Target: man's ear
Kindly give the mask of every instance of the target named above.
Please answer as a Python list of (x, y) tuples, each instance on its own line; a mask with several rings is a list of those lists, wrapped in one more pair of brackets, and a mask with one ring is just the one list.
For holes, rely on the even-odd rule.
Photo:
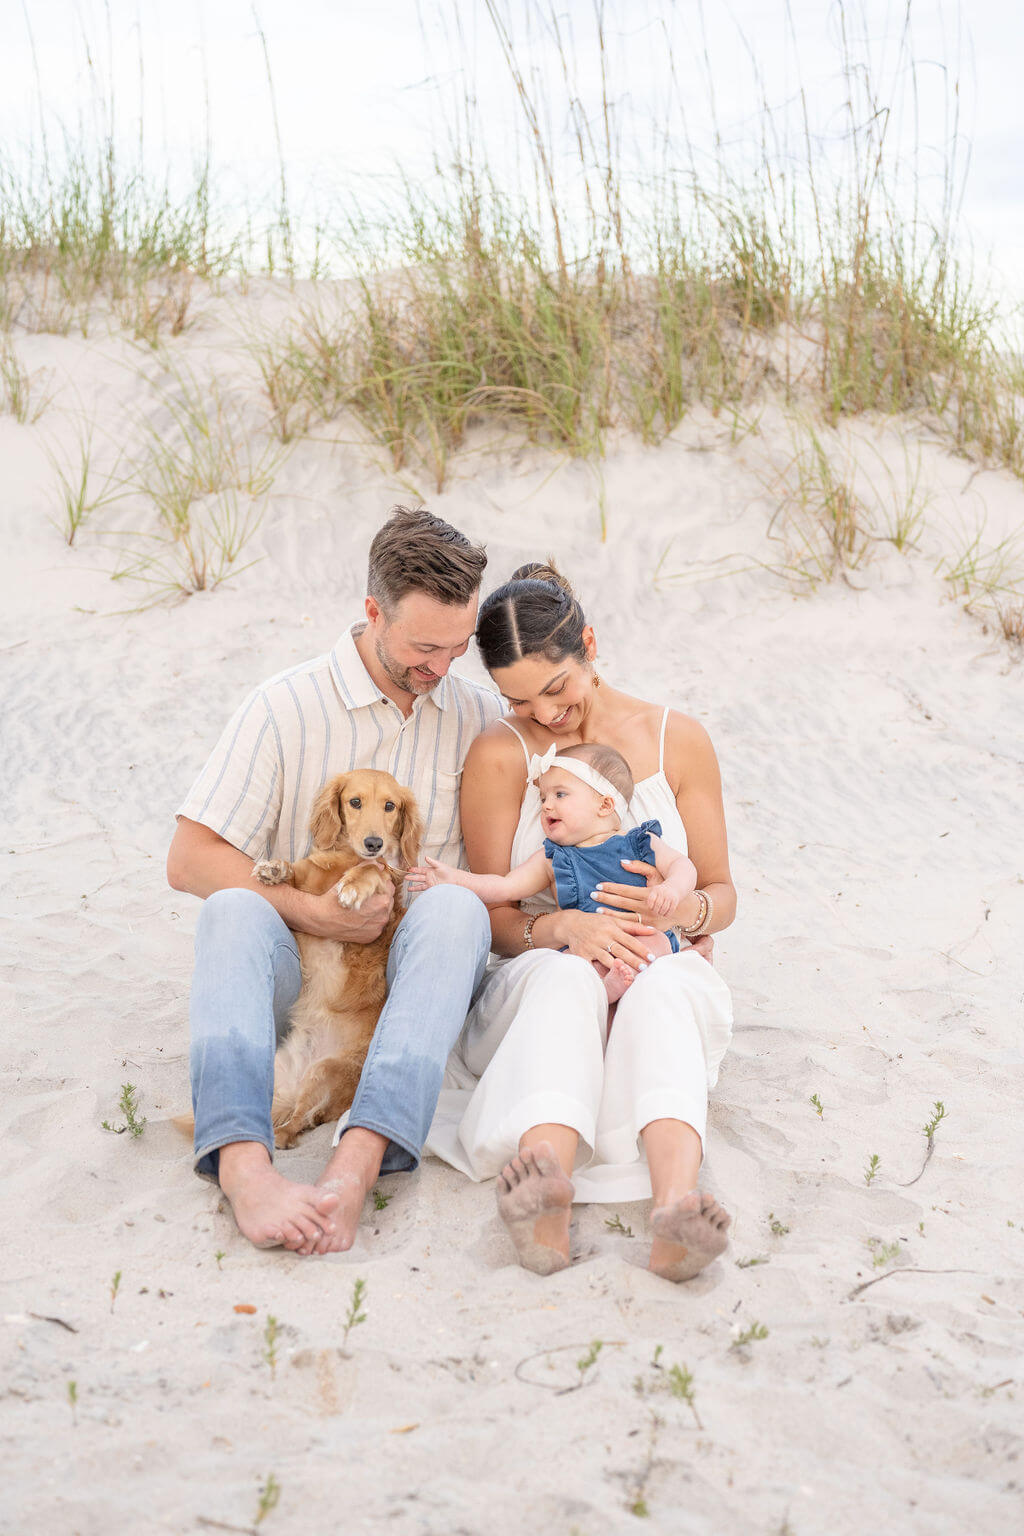
[(343, 804), (344, 787), (346, 776), (342, 774), (329, 781), (323, 788), (314, 803), (310, 827), (315, 847), (326, 852), (336, 847), (341, 838), (345, 823)]
[(381, 608), (377, 601), (371, 596), (366, 596), (364, 607), (368, 622), (372, 625), (377, 625), (383, 617)]

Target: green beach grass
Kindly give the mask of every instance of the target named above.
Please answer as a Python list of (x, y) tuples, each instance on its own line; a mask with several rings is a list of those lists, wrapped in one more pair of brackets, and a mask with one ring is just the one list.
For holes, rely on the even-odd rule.
[[(119, 162), (112, 135), (91, 146), (66, 135), (59, 156), (44, 142), (21, 170), (0, 160), (0, 338), (4, 359), (1, 404), (24, 420), (33, 411), (13, 343), (19, 332), (119, 332), (153, 348), (169, 347), (190, 326), (196, 289), (269, 271), (284, 282), (332, 273), (348, 279), (305, 294), (292, 320), (276, 331), (254, 330), (246, 343), (261, 375), (271, 433), (281, 447), (344, 416), (382, 449), (391, 467), (441, 491), (470, 429), (483, 426), (597, 464), (617, 432), (657, 445), (698, 405), (741, 427), (770, 399), (803, 424), (780, 492), (777, 522), (795, 532), (798, 579), (813, 584), (859, 564), (865, 550), (855, 495), (835, 457), (833, 428), (867, 411), (919, 423), (956, 453), (1024, 479), (1024, 359), (1005, 344), (1011, 320), (973, 281), (958, 252), (955, 212), (961, 192), (959, 140), (953, 132), (932, 206), (889, 137), (893, 111), (847, 43), (846, 10), (840, 5), (841, 161), (823, 164), (804, 112), (802, 145), (780, 144), (778, 125), (765, 106), (744, 144), (702, 161), (689, 144), (654, 138), (644, 184), (628, 174), (620, 154), (600, 5), (593, 18), (602, 64), (600, 110), (587, 116), (576, 88), (574, 58), (555, 11), (538, 0), (531, 12), (548, 28), (561, 65), (562, 101), (540, 100), (503, 10), (485, 0), (520, 108), (527, 162), (519, 187), (498, 187), (495, 172), (474, 155), (474, 104), (466, 93), (431, 187), (405, 185), (382, 211), (347, 205), (344, 221), (319, 214), (315, 229), (300, 229), (292, 212), (268, 47), (261, 31), (281, 173), (270, 216), (232, 220), (219, 204), (209, 157), (182, 195)], [(153, 442), (150, 461), (135, 477), (166, 535), (188, 541), (192, 508), (201, 495), (249, 485), (245, 473), (202, 472), (205, 457), (238, 457), (237, 442), (220, 431), (217, 381), (206, 405), (185, 379), (174, 426), (187, 451)], [(1001, 616), (1020, 601), (1018, 574), (1001, 561), (996, 604)], [(233, 563), (186, 556), (187, 578), (210, 583)], [(571, 163), (545, 127), (557, 110), (571, 126)], [(920, 510), (909, 504), (893, 511), (894, 543), (906, 536)], [(912, 90), (916, 65), (904, 36), (898, 89)], [(262, 446), (247, 455), (259, 485), (276, 452)], [(951, 585), (970, 595), (970, 559), (950, 570)], [(84, 513), (67, 513), (69, 543)], [(295, 251), (315, 252), (302, 268)]]

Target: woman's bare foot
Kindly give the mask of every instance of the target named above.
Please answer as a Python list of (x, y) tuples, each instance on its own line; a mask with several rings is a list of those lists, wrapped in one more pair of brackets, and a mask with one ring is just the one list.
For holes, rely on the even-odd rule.
[(605, 970), (602, 980), (610, 1006), (618, 1002), (635, 979), (637, 973), (621, 960), (614, 959), (610, 968)]
[(694, 1277), (727, 1247), (727, 1228), (732, 1223), (729, 1214), (708, 1194), (694, 1190), (680, 1198), (652, 1211), (651, 1224), (654, 1234), (649, 1263), (650, 1270), (672, 1281), (683, 1281)]
[(569, 1231), (573, 1186), (562, 1170), (550, 1142), (539, 1142), (535, 1148), (525, 1148), (505, 1166), (498, 1178), (498, 1209), (511, 1237), (521, 1265), (535, 1273), (547, 1275), (567, 1267), (569, 1260)]
[(258, 1248), (281, 1246), (304, 1255), (311, 1253), (321, 1237), (334, 1232), (334, 1214), (339, 1203), (337, 1193), (286, 1179), (273, 1168), (266, 1148), (257, 1143), (235, 1143), (220, 1149), (218, 1176), (221, 1188), (229, 1201), (240, 1232)]

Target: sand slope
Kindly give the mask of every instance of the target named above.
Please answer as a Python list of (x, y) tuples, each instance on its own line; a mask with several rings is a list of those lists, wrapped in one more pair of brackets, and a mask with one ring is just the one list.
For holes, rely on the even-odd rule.
[[(1021, 876), (1022, 670), (1004, 643), (945, 598), (933, 565), (946, 528), (986, 507), (999, 527), (1020, 527), (1024, 492), (1002, 475), (977, 475), (915, 432), (857, 426), (895, 468), (918, 450), (935, 511), (916, 553), (881, 545), (857, 577), (801, 599), (753, 560), (771, 559), (763, 462), (786, 451), (779, 415), (736, 443), (725, 425), (697, 413), (658, 451), (623, 443), (596, 472), (480, 435), (440, 497), (412, 470), (400, 481), (345, 428), (299, 444), (279, 470), (250, 568), (228, 586), (174, 606), (127, 613), (143, 591), (108, 581), (113, 547), (140, 509), (112, 504), (67, 548), (52, 525), (54, 475), (42, 445), (72, 445), (83, 418), (98, 422), (108, 464), (160, 417), (160, 359), (105, 337), (17, 337), (27, 367), (52, 369), (53, 404), (34, 426), (2, 417), (4, 836), (3, 1286), (0, 1531), (93, 1534), (251, 1528), (269, 1474), (281, 1490), (260, 1531), (612, 1534), (636, 1528), (702, 1533), (1010, 1532), (1020, 1519), (1024, 1215), (1020, 1126), (1024, 892)], [(187, 1103), (187, 993), (196, 902), (167, 889), (162, 868), (173, 808), (235, 703), (257, 679), (328, 646), (358, 609), (367, 541), (389, 506), (421, 489), (434, 509), (488, 543), (494, 583), (523, 558), (552, 552), (577, 581), (597, 626), (602, 669), (615, 681), (693, 712), (709, 726), (723, 765), (741, 918), (719, 944), (719, 964), (734, 990), (738, 1028), (712, 1107), (708, 1182), (736, 1214), (731, 1253), (681, 1289), (645, 1274), (642, 1209), (617, 1212), (633, 1238), (610, 1231), (606, 1206), (578, 1211), (573, 1268), (545, 1282), (516, 1269), (493, 1212), (493, 1193), (430, 1161), (416, 1177), (389, 1177), (351, 1255), (309, 1263), (244, 1244), (166, 1118)], [(173, 354), (226, 379), (256, 436), (265, 421), (253, 369), (238, 340), (240, 305), (275, 302), (263, 292), (210, 307)], [(103, 1132), (124, 1081), (138, 1084), (148, 1125), (139, 1141)], [(298, 1178), (314, 1175), (330, 1144), (326, 1126), (281, 1160)], [(338, 1354), (354, 1278), (367, 1280), (366, 1319)], [(948, 1110), (924, 1175), (924, 1126), (937, 1099)], [(668, 1389), (673, 1364), (692, 1372), (696, 1412)], [(275, 1372), (264, 1359), (267, 1314), (281, 1323)], [(736, 1348), (735, 1336), (757, 1322), (768, 1335)], [(576, 1365), (596, 1339), (604, 1346), (583, 1376)], [(608, 540), (600, 543), (598, 490), (607, 509)]]

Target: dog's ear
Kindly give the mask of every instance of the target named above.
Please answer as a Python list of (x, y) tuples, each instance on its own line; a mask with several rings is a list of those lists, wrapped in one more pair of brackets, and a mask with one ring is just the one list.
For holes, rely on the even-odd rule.
[(330, 780), (323, 788), (314, 803), (310, 826), (314, 844), (317, 849), (327, 851), (335, 848), (341, 837), (345, 822), (343, 804), (345, 775)]
[(424, 825), (414, 795), (410, 789), (403, 787), (400, 805), (400, 819), (399, 842), (402, 861), (405, 868), (410, 868), (418, 862), (424, 831)]

